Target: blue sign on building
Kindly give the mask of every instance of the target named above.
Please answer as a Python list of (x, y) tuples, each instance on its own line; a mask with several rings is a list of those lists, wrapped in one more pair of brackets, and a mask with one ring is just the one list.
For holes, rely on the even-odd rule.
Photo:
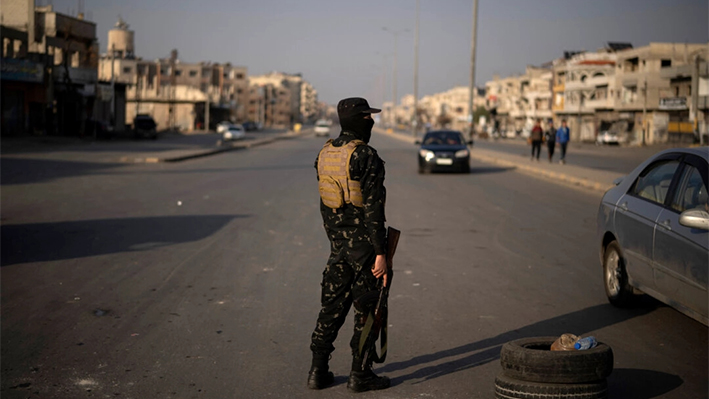
[(42, 83), (44, 79), (44, 68), (41, 64), (25, 60), (3, 58), (1, 63), (0, 76), (1, 80), (18, 81), (27, 82)]

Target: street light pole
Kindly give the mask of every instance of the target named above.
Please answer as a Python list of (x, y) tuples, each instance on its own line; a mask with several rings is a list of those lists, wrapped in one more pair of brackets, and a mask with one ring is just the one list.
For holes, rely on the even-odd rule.
[(473, 103), (475, 91), (475, 71), (476, 49), (476, 37), (478, 13), (478, 0), (474, 0), (472, 28), (471, 47), (471, 59), (470, 82), (470, 89), (468, 107), (468, 112), (469, 134), (471, 140), (472, 140), (474, 131), (473, 108)]
[(415, 139), (417, 137), (418, 123), (418, 77), (419, 43), (419, 18), (420, 0), (416, 0), (416, 11), (415, 34), (414, 57), (414, 107), (413, 111), (412, 134)]
[(646, 140), (647, 122), (646, 118), (647, 110), (647, 77), (645, 77), (643, 87), (643, 95), (644, 99), (643, 110), (643, 116), (642, 139), (642, 146), (646, 146)]
[(393, 104), (392, 111), (394, 115), (391, 116), (395, 126), (396, 118), (396, 112), (395, 112), (397, 100), (397, 60), (398, 38), (398, 34), (409, 31), (407, 29), (394, 31), (384, 27), (382, 29), (387, 32), (391, 33), (394, 37), (394, 56), (392, 84), (392, 100)]

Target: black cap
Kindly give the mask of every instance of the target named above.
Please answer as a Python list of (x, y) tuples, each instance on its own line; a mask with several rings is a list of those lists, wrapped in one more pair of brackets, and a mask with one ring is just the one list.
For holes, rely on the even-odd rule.
[(381, 109), (372, 108), (364, 98), (348, 98), (340, 101), (337, 107), (338, 115), (340, 119), (350, 117), (362, 113), (380, 113)]

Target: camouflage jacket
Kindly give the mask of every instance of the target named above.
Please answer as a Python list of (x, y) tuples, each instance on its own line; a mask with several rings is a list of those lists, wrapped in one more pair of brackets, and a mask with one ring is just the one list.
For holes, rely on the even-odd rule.
[[(326, 206), (320, 200), (320, 206), (325, 229), (330, 241), (345, 240), (357, 242), (369, 242), (377, 255), (386, 254), (385, 206), (386, 196), (386, 190), (383, 184), (385, 176), (384, 162), (373, 148), (368, 145), (359, 145), (353, 153), (350, 162), (350, 177), (360, 182), (363, 200), (363, 207), (359, 208), (349, 204), (334, 210)], [(333, 141), (332, 145), (339, 147), (357, 138), (351, 133), (343, 131), (340, 136)], [(318, 160), (316, 156), (315, 165), (316, 172), (318, 167)]]

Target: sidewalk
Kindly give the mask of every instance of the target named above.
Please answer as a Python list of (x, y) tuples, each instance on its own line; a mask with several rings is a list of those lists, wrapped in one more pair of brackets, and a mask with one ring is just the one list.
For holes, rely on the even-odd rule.
[(300, 133), (282, 130), (266, 130), (247, 134), (245, 139), (227, 143), (221, 143), (221, 135), (210, 133), (184, 134), (166, 134), (154, 141), (121, 139), (101, 141), (89, 141), (71, 137), (28, 137), (3, 139), (1, 145), (2, 157), (7, 158), (58, 160), (74, 162), (109, 163), (146, 163), (177, 162), (216, 154), (224, 152), (250, 148), (270, 143), (279, 140), (297, 137), (310, 131), (304, 128)]
[[(579, 187), (599, 193), (603, 193), (613, 186), (613, 181), (619, 177), (625, 176), (622, 174), (577, 166), (570, 164), (563, 165), (556, 163), (549, 163), (545, 161), (530, 161), (529, 157), (496, 151), (477, 148), (473, 146), (470, 151), (472, 159), (506, 167), (511, 167), (532, 176), (546, 179), (557, 183)], [(375, 128), (374, 132), (414, 144), (414, 138), (409, 135), (395, 132), (387, 134), (383, 129)]]

